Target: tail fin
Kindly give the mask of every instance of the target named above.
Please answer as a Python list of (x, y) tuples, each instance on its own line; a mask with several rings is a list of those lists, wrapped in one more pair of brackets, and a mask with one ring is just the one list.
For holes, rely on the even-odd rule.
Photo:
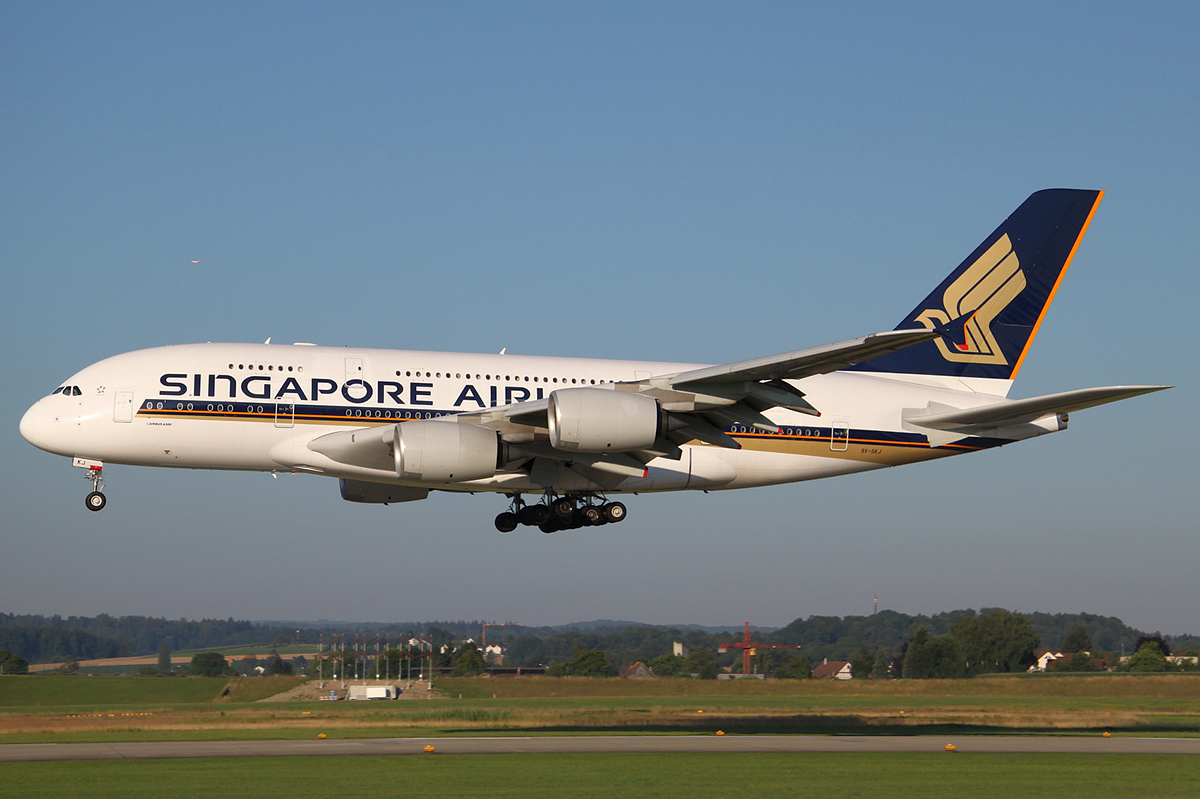
[(1050, 189), (1034, 193), (895, 328), (938, 330), (942, 337), (854, 366), (859, 371), (988, 378), (1014, 380), (1033, 339), (1104, 193), (1092, 190)]

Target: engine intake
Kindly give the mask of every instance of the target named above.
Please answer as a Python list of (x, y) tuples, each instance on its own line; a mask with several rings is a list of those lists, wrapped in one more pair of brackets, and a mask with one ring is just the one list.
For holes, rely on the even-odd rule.
[(661, 430), (661, 414), (656, 400), (648, 396), (615, 390), (590, 388), (558, 389), (549, 395), (549, 433), (552, 446), (564, 451), (597, 453), (627, 451), (652, 448)]
[(430, 483), (460, 482), (491, 477), (497, 470), (501, 449), (500, 440), (496, 432), (476, 425), (456, 423), (452, 421), (431, 420), (405, 422), (394, 426), (394, 456), (396, 472), (401, 479)]

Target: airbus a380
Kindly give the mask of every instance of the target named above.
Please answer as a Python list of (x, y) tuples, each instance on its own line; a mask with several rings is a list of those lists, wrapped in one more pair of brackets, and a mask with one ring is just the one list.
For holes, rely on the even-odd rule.
[(973, 452), (1065, 429), (1070, 412), (1159, 390), (1168, 386), (1120, 386), (1080, 389), (1014, 401), (1006, 396), (1101, 199), (1100, 191), (1056, 189), (1034, 193), (893, 330), (833, 344), (716, 366), (690, 364), (263, 344), (195, 344), (159, 347), (113, 356), (85, 368), (31, 407), (19, 423), (22, 436), (42, 450), (72, 458), (94, 485), (85, 505), (94, 512), (104, 508), (103, 471), (106, 464), (303, 473), (339, 478), (344, 500), (385, 504), (423, 499), (432, 491), (504, 493), (511, 503), (494, 521), (503, 533), (528, 524), (545, 532), (622, 521), (627, 509), (615, 496), (645, 492), (731, 489), (797, 482)]

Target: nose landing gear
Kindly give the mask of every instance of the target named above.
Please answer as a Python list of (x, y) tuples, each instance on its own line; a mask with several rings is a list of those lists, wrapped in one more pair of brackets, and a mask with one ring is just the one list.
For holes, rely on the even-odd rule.
[(105, 495), (101, 492), (104, 485), (103, 474), (103, 466), (96, 464), (90, 464), (87, 468), (86, 478), (92, 483), (93, 489), (85, 499), (85, 505), (91, 511), (99, 511), (105, 507), (107, 501)]

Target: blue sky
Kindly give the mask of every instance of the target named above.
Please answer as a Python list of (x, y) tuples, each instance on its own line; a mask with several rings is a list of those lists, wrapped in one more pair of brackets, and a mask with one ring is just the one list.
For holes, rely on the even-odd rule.
[[(869, 614), (875, 593), (881, 606), (915, 614), (978, 606), (1115, 615), (1147, 631), (1200, 632), (1197, 517), (1195, 311), (1183, 301), (1200, 293), (1195, 251), (1200, 8), (1186, 3), (833, 4), (29, 3), (0, 1), (0, 263), (4, 267), (0, 487), (4, 508), (0, 609), (10, 612), (384, 620), (503, 619), (541, 625), (604, 617), (668, 623), (783, 625), (800, 616)], [(627, 523), (548, 536), (525, 529), (503, 537), (490, 524), (503, 499), (446, 496), (388, 509), (342, 503), (333, 480), (112, 467), (104, 513), (87, 512), (80, 470), (23, 442), (16, 427), (23, 410), (86, 364), (134, 348), (198, 341), (308, 341), (334, 345), (726, 362), (889, 330), (1032, 191), (1056, 185), (1108, 192), (1012, 393), (1014, 398), (1095, 385), (1172, 382), (1175, 390), (1073, 415), (1070, 431), (979, 455), (828, 481), (738, 492), (633, 497)]]

